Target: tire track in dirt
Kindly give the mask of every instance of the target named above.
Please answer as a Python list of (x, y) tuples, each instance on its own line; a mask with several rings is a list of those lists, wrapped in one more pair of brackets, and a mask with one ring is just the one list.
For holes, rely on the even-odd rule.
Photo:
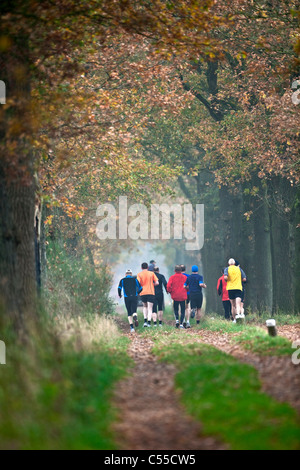
[(128, 353), (133, 359), (135, 364), (132, 375), (119, 383), (115, 393), (115, 404), (119, 411), (119, 421), (114, 427), (117, 437), (119, 448), (134, 450), (226, 450), (226, 445), (222, 444), (212, 437), (208, 437), (201, 434), (201, 425), (186, 414), (179, 402), (180, 395), (176, 391), (174, 387), (175, 366), (159, 362), (151, 352), (154, 343), (149, 339), (136, 334), (132, 335), (125, 334), (130, 337), (131, 341)]
[[(291, 357), (287, 356), (261, 356), (245, 350), (239, 345), (231, 342), (233, 334), (212, 332), (207, 330), (191, 329), (183, 332), (198, 342), (209, 344), (234, 357), (240, 361), (249, 364), (257, 369), (262, 386), (262, 391), (273, 397), (279, 402), (288, 403), (300, 413), (300, 364), (297, 365), (292, 363)], [(293, 326), (290, 330), (287, 326), (279, 330), (290, 340), (296, 336), (298, 330)]]

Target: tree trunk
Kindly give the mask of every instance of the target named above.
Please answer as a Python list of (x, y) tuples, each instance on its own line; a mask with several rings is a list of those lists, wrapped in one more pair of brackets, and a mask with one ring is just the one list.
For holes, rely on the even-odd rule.
[(294, 281), (295, 303), (295, 309), (296, 313), (300, 314), (300, 287), (299, 289), (300, 283), (300, 191), (299, 189), (296, 197), (296, 201), (294, 205), (294, 229), (293, 227), (294, 235), (294, 244), (295, 248), (294, 265)]
[(260, 193), (263, 197), (257, 200), (257, 204), (254, 211), (255, 248), (255, 252), (254, 256), (255, 260), (255, 273), (257, 292), (257, 306), (259, 311), (263, 311), (267, 310), (271, 314), (273, 307), (273, 286), (272, 265), (271, 246), (270, 223), (270, 218), (266, 183), (261, 183), (262, 187)]
[(18, 44), (13, 43), (15, 38), (11, 38), (12, 48), (0, 59), (1, 78), (5, 81), (7, 90), (7, 101), (12, 100), (10, 106), (1, 108), (0, 114), (0, 247), (0, 301), (4, 315), (11, 319), (17, 329), (24, 329), (26, 322), (26, 318), (34, 313), (36, 308), (36, 278), (34, 224), (35, 202), (35, 184), (33, 176), (33, 155), (30, 143), (30, 83), (27, 55), (28, 50), (26, 38), (20, 38)]

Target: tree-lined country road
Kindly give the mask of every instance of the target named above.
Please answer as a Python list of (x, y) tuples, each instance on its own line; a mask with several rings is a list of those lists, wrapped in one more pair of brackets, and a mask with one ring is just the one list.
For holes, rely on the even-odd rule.
[[(298, 449), (300, 269), (299, 64), (299, 4), (294, 0), (231, 0), (202, 0), (2, 0), (0, 4), (0, 341), (5, 355), (0, 362), (0, 447), (4, 449), (164, 449)], [(144, 314), (139, 323), (160, 323), (164, 314), (167, 329), (127, 332), (135, 329), (136, 300)], [(114, 300), (123, 291), (129, 320), (120, 316)], [(185, 331), (183, 313), (190, 314), (188, 299), (198, 322)], [(278, 336), (268, 337), (265, 321), (275, 319)], [(178, 331), (174, 329), (173, 304), (178, 322)], [(235, 323), (240, 312), (245, 325)], [(130, 286), (128, 297), (123, 283)]]

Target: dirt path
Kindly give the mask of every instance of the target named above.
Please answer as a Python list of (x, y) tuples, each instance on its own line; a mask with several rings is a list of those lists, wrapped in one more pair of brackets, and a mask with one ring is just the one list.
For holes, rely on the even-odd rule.
[[(189, 335), (193, 341), (203, 342), (211, 345), (227, 353), (232, 355), (240, 361), (251, 365), (257, 369), (262, 386), (262, 390), (280, 402), (286, 402), (296, 409), (300, 415), (300, 364), (296, 365), (292, 363), (291, 357), (285, 356), (260, 356), (244, 350), (240, 345), (231, 342), (233, 334), (226, 334), (218, 333), (206, 330), (191, 329), (183, 332)], [(300, 338), (300, 325), (287, 325), (278, 329), (280, 335), (285, 336), (292, 341), (296, 338)]]
[(201, 425), (186, 415), (179, 401), (179, 396), (174, 388), (174, 376), (176, 372), (175, 367), (169, 364), (159, 363), (151, 352), (154, 343), (149, 338), (143, 338), (138, 335), (130, 335), (131, 344), (128, 352), (135, 362), (133, 374), (119, 384), (115, 394), (115, 402), (120, 411), (120, 422), (115, 425), (116, 430), (120, 449), (141, 450), (219, 450), (226, 449), (226, 445), (222, 445), (214, 438), (201, 435)]
[[(150, 338), (128, 333), (128, 324), (120, 317), (117, 322), (125, 335), (129, 337), (131, 341), (128, 353), (134, 361), (135, 365), (132, 374), (120, 383), (115, 393), (115, 403), (120, 412), (120, 420), (115, 426), (120, 449), (143, 450), (219, 450), (226, 449), (226, 444), (222, 444), (212, 437), (202, 436), (201, 431), (201, 425), (186, 414), (179, 402), (179, 396), (174, 387), (174, 377), (177, 369), (172, 365), (158, 362), (151, 351), (154, 344)], [(300, 413), (300, 365), (294, 365), (289, 357), (265, 357), (246, 352), (238, 345), (231, 342), (232, 335), (193, 328), (179, 333), (186, 335), (187, 342), (198, 342), (210, 344), (242, 361), (255, 367), (258, 371), (262, 386), (262, 390), (281, 402), (287, 402)], [(299, 333), (299, 326), (281, 328), (280, 334), (294, 340)]]

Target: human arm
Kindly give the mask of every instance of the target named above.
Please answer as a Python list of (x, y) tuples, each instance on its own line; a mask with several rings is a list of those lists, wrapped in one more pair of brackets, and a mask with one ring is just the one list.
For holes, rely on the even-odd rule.
[(165, 278), (165, 276), (162, 277), (162, 282), (166, 292), (168, 293), (167, 288), (167, 282)]
[(218, 295), (221, 295), (222, 293), (222, 287), (223, 289), (222, 284), (222, 278), (219, 278), (218, 281), (217, 285), (217, 289)]
[(172, 292), (172, 277), (171, 277), (168, 282), (167, 285), (167, 292), (170, 293)]
[(122, 297), (122, 293), (123, 283), (123, 279), (122, 279), (119, 284), (118, 289), (118, 294), (121, 299)]
[(136, 281), (137, 294), (140, 294), (141, 293), (143, 289), (139, 281), (138, 280), (137, 278)]
[(240, 268), (242, 278), (242, 282), (246, 282), (247, 280), (245, 272)]
[(201, 288), (206, 288), (207, 287), (203, 280), (203, 278), (201, 275), (200, 278), (199, 284)]

